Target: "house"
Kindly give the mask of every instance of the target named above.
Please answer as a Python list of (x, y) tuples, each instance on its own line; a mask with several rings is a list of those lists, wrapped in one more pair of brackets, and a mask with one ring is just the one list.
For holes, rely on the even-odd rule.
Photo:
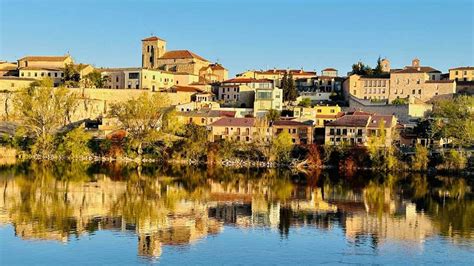
[(474, 67), (472, 66), (468, 66), (464, 67), (458, 67), (450, 69), (449, 70), (449, 78), (450, 80), (461, 81), (474, 81)]
[(367, 146), (370, 136), (381, 136), (382, 132), (380, 130), (384, 129), (385, 141), (382, 145), (387, 147), (392, 145), (394, 135), (397, 124), (397, 120), (395, 116), (391, 115), (381, 115), (357, 111), (358, 112), (349, 113), (333, 121), (326, 124), (325, 129), (325, 145), (340, 145), (345, 144), (354, 145)]
[(282, 89), (273, 86), (270, 88), (257, 88), (255, 91), (255, 99), (253, 105), (254, 113), (254, 117), (262, 117), (266, 115), (270, 110), (274, 110), (281, 111), (283, 105), (282, 100), (283, 102), (283, 93)]
[(281, 132), (287, 132), (291, 137), (292, 143), (296, 145), (311, 144), (313, 143), (313, 128), (312, 124), (308, 123), (304, 123), (292, 120), (280, 120), (273, 122), (271, 126), (273, 135), (274, 137), (278, 136)]
[(249, 107), (253, 107), (255, 99), (255, 93), (256, 89), (273, 89), (273, 81), (268, 79), (241, 78), (240, 77), (227, 80), (221, 83), (217, 90), (217, 99), (215, 100), (222, 102), (223, 105), (229, 106), (246, 108)]
[(263, 70), (250, 70), (236, 75), (239, 77), (244, 78), (261, 79), (265, 79), (272, 80), (277, 87), (281, 87), (281, 80), (285, 74), (292, 77), (295, 80), (302, 79), (306, 79), (316, 77), (317, 72), (313, 71), (306, 71), (302, 69), (276, 69)]
[(209, 139), (210, 142), (214, 142), (219, 141), (224, 139), (237, 141), (247, 143), (255, 141), (261, 139), (264, 141), (269, 141), (271, 137), (271, 131), (267, 124), (263, 121), (255, 118), (235, 118), (225, 117), (227, 118), (222, 118), (213, 123), (209, 126), (210, 130)]
[(232, 118), (236, 116), (236, 111), (225, 111), (206, 109), (201, 109), (193, 111), (185, 112), (178, 112), (177, 115), (179, 121), (186, 124), (195, 124), (201, 126), (206, 126), (210, 125), (218, 120), (222, 118)]
[(387, 102), (389, 97), (390, 87), (390, 74), (386, 74), (367, 76), (360, 75), (354, 74), (344, 81), (343, 86), (344, 91), (347, 99), (351, 95), (359, 99), (363, 99), (375, 101), (383, 101)]
[(299, 106), (293, 107), (293, 116), (297, 119), (301, 121), (305, 121), (310, 120), (314, 121), (314, 126), (318, 128), (324, 128), (324, 125), (329, 122), (335, 120), (339, 117), (343, 115), (342, 111), (340, 106), (336, 105), (317, 105), (313, 107), (301, 107)]
[(337, 69), (331, 68), (326, 68), (322, 70), (321, 73), (322, 76), (334, 77), (338, 77), (338, 73)]

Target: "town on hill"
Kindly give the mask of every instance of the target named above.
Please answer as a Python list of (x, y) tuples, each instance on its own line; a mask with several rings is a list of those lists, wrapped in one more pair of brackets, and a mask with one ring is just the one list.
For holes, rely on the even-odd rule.
[(390, 170), (409, 170), (424, 171), (429, 169), (450, 170), (473, 169), (472, 149), (474, 141), (474, 66), (454, 66), (445, 72), (423, 64), (417, 57), (405, 66), (392, 67), (388, 58), (374, 59), (374, 68), (362, 62), (355, 62), (350, 73), (342, 74), (336, 69), (328, 67), (319, 71), (300, 69), (259, 69), (247, 70), (230, 78), (224, 63), (210, 61), (189, 50), (169, 50), (164, 39), (152, 36), (141, 40), (141, 67), (96, 67), (86, 62), (76, 62), (70, 54), (56, 56), (30, 55), (20, 58), (15, 62), (0, 62), (0, 127), (2, 156), (42, 159), (89, 160), (116, 160), (188, 163), (195, 163), (257, 167), (291, 166), (305, 168), (336, 167), (343, 169), (370, 168)]

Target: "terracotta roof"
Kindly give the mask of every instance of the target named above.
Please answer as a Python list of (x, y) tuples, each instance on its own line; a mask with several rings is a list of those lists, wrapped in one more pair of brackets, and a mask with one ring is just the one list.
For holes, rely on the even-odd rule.
[(441, 73), (440, 71), (435, 69), (431, 67), (424, 67), (426, 66), (416, 67), (408, 66), (401, 70), (392, 73)]
[(175, 92), (196, 92), (194, 93), (200, 92), (204, 92), (200, 89), (195, 87), (187, 86), (176, 86), (176, 85), (171, 88), (170, 87), (170, 91)]
[(372, 115), (368, 127), (373, 128), (378, 128), (380, 125), (381, 120), (385, 121), (385, 125), (384, 123), (385, 128), (389, 128), (392, 127), (392, 115)]
[(212, 70), (227, 70), (220, 64), (217, 63), (209, 65), (210, 66)]
[(339, 126), (358, 127), (365, 127), (368, 123), (370, 119), (370, 115), (346, 115), (334, 121), (329, 122), (327, 125), (330, 126)]
[(109, 72), (126, 71), (138, 71), (142, 70), (142, 68), (136, 67), (128, 67), (123, 68), (102, 68), (96, 69), (100, 72)]
[(221, 82), (224, 83), (266, 83), (273, 82), (272, 80), (268, 79), (263, 79), (245, 78), (234, 78)]
[(457, 81), (456, 84), (460, 86), (474, 86), (474, 80), (472, 81)]
[(306, 124), (305, 124), (301, 122), (292, 120), (278, 120), (273, 122), (273, 126), (311, 126)]
[(454, 80), (428, 80), (426, 81), (424, 82), (426, 83), (454, 83)]
[(235, 117), (236, 112), (234, 111), (211, 110), (209, 109), (202, 109), (200, 110), (193, 111), (187, 112), (182, 112), (181, 115), (189, 117), (231, 117), (231, 118)]
[(232, 127), (230, 126), (239, 127), (253, 127), (255, 123), (255, 118), (223, 118), (219, 120), (210, 125), (212, 126), (225, 127)]
[(141, 40), (144, 41), (155, 41), (159, 40), (164, 41), (166, 41), (162, 39), (155, 36), (150, 36), (152, 37), (149, 37)]
[(460, 67), (449, 69), (450, 70), (474, 70), (474, 67), (470, 66), (466, 66), (464, 67)]
[(65, 69), (63, 68), (53, 68), (41, 67), (37, 67), (31, 66), (33, 67), (24, 67), (19, 70), (36, 70), (53, 71), (62, 71)]
[(32, 78), (28, 78), (13, 76), (0, 76), (0, 80), (17, 80), (30, 81), (34, 81), (37, 79)]
[(325, 68), (327, 69), (323, 69), (323, 71), (337, 71), (337, 69), (331, 68)]
[(162, 59), (178, 59), (191, 58), (195, 58), (204, 61), (209, 61), (202, 57), (188, 50), (172, 50), (174, 51), (169, 51), (164, 54), (164, 55), (159, 58)]
[(20, 59), (18, 60), (35, 61), (62, 61), (66, 60), (69, 56), (27, 56)]

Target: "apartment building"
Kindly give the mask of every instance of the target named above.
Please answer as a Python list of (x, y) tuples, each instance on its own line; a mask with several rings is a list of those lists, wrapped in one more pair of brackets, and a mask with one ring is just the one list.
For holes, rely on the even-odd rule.
[(303, 69), (272, 69), (268, 70), (250, 70), (236, 75), (242, 78), (265, 79), (272, 80), (277, 87), (281, 87), (281, 80), (285, 74), (291, 76), (294, 80), (303, 79), (307, 79), (311, 78), (316, 77), (317, 73), (314, 71), (307, 71)]
[(334, 68), (326, 68), (321, 71), (321, 76), (334, 77), (338, 77), (338, 70)]
[(98, 69), (106, 80), (106, 88), (115, 89), (148, 89), (152, 91), (156, 91), (169, 88), (176, 84), (175, 76), (174, 73), (157, 70), (138, 68), (105, 68), (103, 69)]
[(301, 107), (297, 106), (293, 108), (293, 116), (297, 119), (301, 121), (314, 120), (314, 127), (319, 128), (323, 128), (326, 123), (336, 120), (339, 117), (343, 115), (341, 107), (337, 105), (333, 106), (329, 105), (319, 105), (312, 107)]
[(210, 142), (214, 142), (219, 141), (224, 139), (237, 141), (247, 143), (252, 142), (258, 139), (261, 139), (268, 142), (271, 138), (271, 129), (262, 121), (255, 118), (221, 118), (209, 126), (210, 130), (209, 139)]
[(255, 99), (255, 91), (258, 89), (273, 89), (273, 81), (266, 79), (242, 78), (239, 77), (227, 80), (221, 83), (217, 90), (217, 100), (221, 102), (224, 105), (229, 106), (246, 108), (249, 107), (253, 107)]
[(255, 91), (255, 99), (253, 105), (254, 113), (254, 117), (262, 117), (266, 115), (270, 110), (276, 110), (281, 111), (283, 104), (283, 93), (282, 89), (273, 86), (270, 88), (257, 88)]
[(274, 138), (283, 132), (287, 132), (291, 137), (292, 143), (296, 145), (300, 145), (311, 144), (313, 143), (313, 128), (312, 124), (300, 122), (292, 120), (279, 120), (274, 122), (271, 126)]
[(333, 121), (326, 124), (325, 131), (325, 139), (324, 143), (327, 145), (340, 145), (344, 144), (362, 146), (367, 146), (370, 136), (380, 136), (382, 132), (380, 132), (382, 124), (385, 136), (385, 142), (382, 146), (387, 146), (392, 145), (394, 135), (397, 123), (396, 117), (392, 115), (380, 115), (356, 111), (358, 112), (349, 113)]
[(372, 100), (377, 101), (387, 101), (389, 97), (390, 87), (390, 75), (386, 74), (375, 76), (365, 76), (354, 74), (344, 81), (343, 88), (344, 86), (345, 95), (351, 95), (356, 97), (360, 99)]
[(470, 66), (465, 66), (467, 67), (460, 67), (449, 69), (449, 78), (450, 80), (461, 81), (474, 81), (474, 67)]

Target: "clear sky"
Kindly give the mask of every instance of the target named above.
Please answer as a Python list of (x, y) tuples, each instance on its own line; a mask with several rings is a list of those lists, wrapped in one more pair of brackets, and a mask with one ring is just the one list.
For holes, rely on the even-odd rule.
[(393, 67), (400, 67), (410, 64), (412, 57), (420, 58), (422, 65), (429, 65), (445, 72), (449, 67), (474, 65), (473, 47), (474, 43), (474, 0), (464, 0), (344, 1), (340, 0), (312, 1), (308, 0), (268, 1), (249, 0), (233, 1), (216, 0), (198, 1), (105, 0), (101, 1), (80, 0), (0, 0), (0, 60), (13, 61), (26, 55), (60, 55), (69, 52), (77, 62), (90, 63), (98, 67), (120, 67), (139, 66), (141, 62), (141, 39), (154, 34), (168, 41), (168, 49), (188, 49), (212, 61), (218, 60), (229, 69), (231, 75), (250, 69), (277, 68), (302, 68), (319, 71), (326, 67), (335, 67), (343, 74), (350, 70), (351, 65), (359, 59), (373, 66), (378, 56), (390, 58)]

